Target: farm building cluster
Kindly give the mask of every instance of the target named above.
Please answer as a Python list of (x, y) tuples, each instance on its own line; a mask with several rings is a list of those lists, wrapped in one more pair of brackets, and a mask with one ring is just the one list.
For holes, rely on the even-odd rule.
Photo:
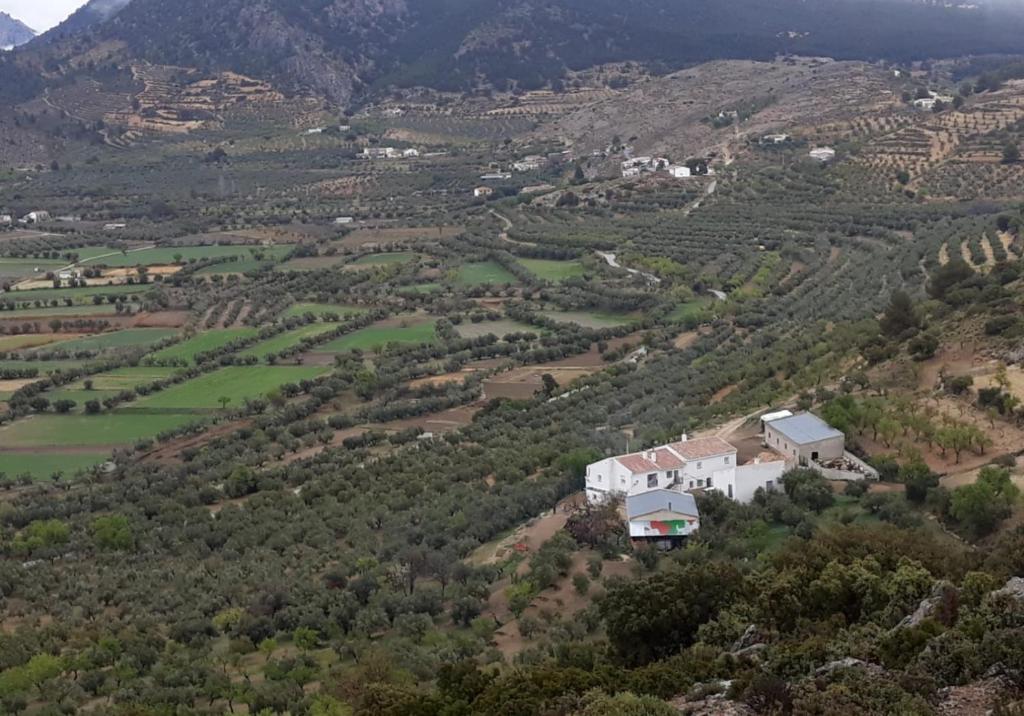
[(675, 164), (665, 157), (638, 156), (629, 158), (621, 162), (621, 174), (623, 178), (634, 178), (646, 173), (652, 173), (665, 172), (674, 178), (688, 178), (694, 176), (706, 175), (710, 173), (710, 169), (706, 160), (700, 159), (690, 160), (683, 164)]
[(845, 435), (811, 413), (793, 414), (787, 410), (761, 416), (761, 453), (739, 465), (737, 448), (721, 437), (688, 438), (684, 433), (678, 441), (637, 452), (609, 457), (589, 465), (586, 470), (586, 497), (592, 505), (622, 498), (631, 538), (669, 546), (699, 529), (700, 515), (693, 495), (716, 491), (737, 502), (751, 502), (758, 490), (771, 491), (777, 489), (785, 472), (797, 467), (811, 467), (830, 479), (848, 481), (879, 478), (876, 471), (845, 450)]

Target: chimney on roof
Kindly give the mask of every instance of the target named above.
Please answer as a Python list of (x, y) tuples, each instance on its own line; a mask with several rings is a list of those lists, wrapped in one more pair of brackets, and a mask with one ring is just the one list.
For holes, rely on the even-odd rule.
[(681, 437), (680, 438), (680, 442), (686, 442), (688, 441), (688, 437), (687, 433), (682, 433)]
[(646, 459), (652, 462), (656, 461), (656, 455), (655, 451), (651, 450), (646, 453)]

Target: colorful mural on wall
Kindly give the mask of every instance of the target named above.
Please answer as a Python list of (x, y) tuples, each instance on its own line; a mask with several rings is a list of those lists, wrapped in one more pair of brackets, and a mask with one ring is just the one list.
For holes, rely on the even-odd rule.
[(646, 534), (663, 536), (684, 536), (695, 530), (697, 526), (697, 520), (692, 520), (680, 519), (682, 520), (658, 521), (651, 521), (644, 526), (644, 531)]

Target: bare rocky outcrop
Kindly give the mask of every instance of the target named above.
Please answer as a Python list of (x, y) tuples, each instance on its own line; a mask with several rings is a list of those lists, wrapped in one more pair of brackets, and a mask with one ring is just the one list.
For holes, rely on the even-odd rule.
[(948, 582), (944, 581), (937, 583), (928, 597), (920, 602), (915, 611), (901, 620), (896, 629), (912, 628), (917, 626), (927, 619), (933, 619), (948, 626), (955, 622), (958, 613), (959, 593), (955, 586)]
[(963, 686), (948, 687), (940, 690), (939, 695), (940, 700), (935, 711), (941, 716), (988, 716), (997, 704), (1005, 700), (1010, 691), (1010, 687), (1006, 680), (1000, 677), (996, 677), (974, 682)]

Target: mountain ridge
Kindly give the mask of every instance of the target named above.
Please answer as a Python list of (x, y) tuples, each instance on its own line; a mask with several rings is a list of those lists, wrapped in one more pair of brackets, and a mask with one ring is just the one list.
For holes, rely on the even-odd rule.
[(610, 62), (639, 61), (667, 71), (715, 59), (767, 60), (786, 54), (831, 56), (840, 59), (910, 61), (935, 57), (1019, 51), (1019, 38), (1024, 32), (1024, 13), (994, 5), (956, 7), (908, 0), (882, 3), (871, 0), (819, 0), (814, 4), (793, 0), (635, 0), (626, 7), (611, 0), (418, 0), (182, 0), (171, 7), (158, 0), (93, 0), (66, 21), (29, 45), (36, 60), (19, 60), (19, 65), (53, 66), (104, 42), (122, 45), (121, 59), (215, 71), (229, 70), (271, 81), (291, 92), (318, 95), (340, 106), (349, 106), (392, 87), (422, 86), (462, 92), (486, 88), (531, 90), (545, 87), (574, 70)]
[(0, 49), (7, 49), (19, 46), (35, 38), (37, 34), (34, 30), (21, 21), (0, 10)]

